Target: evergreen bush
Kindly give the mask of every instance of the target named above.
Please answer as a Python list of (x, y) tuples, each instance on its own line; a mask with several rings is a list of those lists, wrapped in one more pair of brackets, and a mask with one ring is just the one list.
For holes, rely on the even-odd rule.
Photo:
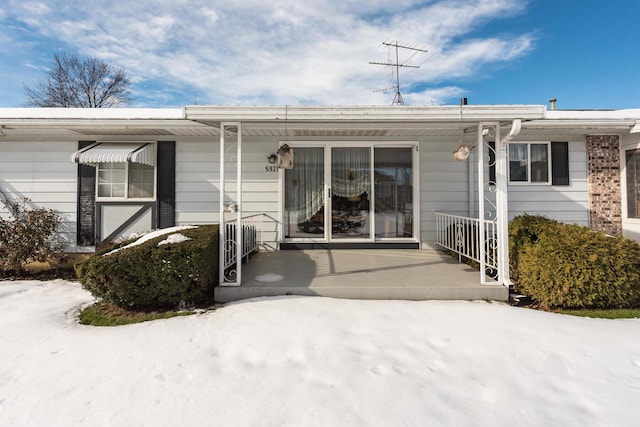
[[(180, 230), (154, 238), (135, 246), (124, 248), (129, 242), (124, 242), (114, 247), (104, 249), (83, 262), (75, 265), (75, 270), (84, 288), (88, 290), (95, 296), (105, 301), (126, 309), (147, 310), (175, 308), (180, 305), (200, 305), (213, 303), (213, 291), (218, 282), (218, 225), (205, 225), (194, 228)], [(179, 233), (190, 239), (182, 242), (157, 245), (175, 233)]]
[(539, 239), (542, 233), (549, 232), (559, 225), (559, 222), (539, 215), (533, 215), (523, 214), (512, 219), (508, 225), (509, 243), (510, 277), (516, 284), (519, 280), (520, 274), (519, 267), (521, 254), (527, 246), (536, 243)]
[(52, 209), (42, 208), (32, 208), (28, 206), (29, 198), (16, 201), (3, 200), (2, 203), (12, 218), (0, 218), (0, 271), (6, 274), (22, 275), (24, 264), (37, 261), (42, 262), (60, 257), (63, 251), (63, 244), (54, 241), (54, 235), (62, 221), (61, 217)]
[(535, 242), (524, 244), (518, 256), (518, 291), (527, 294), (546, 308), (623, 308), (640, 306), (640, 246), (634, 241), (621, 237), (612, 237), (579, 225), (555, 224), (545, 228), (537, 234)]

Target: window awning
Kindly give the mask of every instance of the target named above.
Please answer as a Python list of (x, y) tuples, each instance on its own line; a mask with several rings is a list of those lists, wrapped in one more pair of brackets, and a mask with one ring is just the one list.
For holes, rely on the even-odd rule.
[(71, 157), (71, 161), (76, 163), (83, 164), (92, 165), (100, 163), (123, 163), (128, 162), (139, 163), (154, 166), (156, 165), (156, 155), (155, 144), (151, 143), (98, 143), (93, 145), (86, 147), (74, 153)]

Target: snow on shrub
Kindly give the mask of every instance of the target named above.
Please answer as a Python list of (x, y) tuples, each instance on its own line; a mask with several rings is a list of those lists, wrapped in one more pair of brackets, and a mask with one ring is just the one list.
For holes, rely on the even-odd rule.
[(159, 242), (158, 246), (166, 244), (174, 244), (181, 243), (186, 241), (191, 240), (190, 238), (183, 235), (184, 234), (177, 233), (171, 235), (164, 240)]
[[(205, 225), (197, 227), (176, 227), (172, 229), (157, 230), (150, 238), (148, 234), (133, 242), (123, 242), (117, 249), (109, 248), (99, 252), (85, 261), (75, 266), (76, 272), (84, 288), (90, 291), (94, 296), (124, 308), (141, 309), (157, 309), (172, 308), (182, 305), (200, 305), (213, 303), (213, 290), (218, 280), (218, 225)], [(159, 244), (168, 240), (171, 244)]]
[(102, 256), (106, 256), (124, 249), (130, 248), (144, 243), (152, 239), (169, 234), (172, 236), (175, 232), (187, 229), (195, 228), (195, 226), (177, 226), (169, 228), (161, 229), (152, 232), (146, 233), (118, 243), (118, 246), (110, 251), (106, 251)]

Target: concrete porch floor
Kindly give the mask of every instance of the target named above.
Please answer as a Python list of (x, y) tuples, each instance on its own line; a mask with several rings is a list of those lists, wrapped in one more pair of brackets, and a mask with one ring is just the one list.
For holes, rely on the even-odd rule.
[(440, 251), (435, 250), (335, 249), (315, 249), (311, 250), (286, 250), (256, 253), (242, 268), (242, 285), (233, 287), (218, 287), (215, 292), (216, 302), (227, 302), (261, 296), (296, 295), (360, 299), (443, 300), (469, 300), (486, 299), (502, 301), (508, 301), (508, 288), (498, 285), (481, 285), (479, 272)]

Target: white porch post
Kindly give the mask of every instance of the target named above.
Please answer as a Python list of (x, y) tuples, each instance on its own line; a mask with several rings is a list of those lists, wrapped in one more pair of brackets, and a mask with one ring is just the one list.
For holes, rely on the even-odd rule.
[(479, 242), (480, 262), (480, 283), (485, 286), (486, 282), (486, 278), (485, 273), (486, 265), (486, 248), (482, 241), (485, 233), (485, 225), (484, 221), (485, 217), (485, 205), (484, 182), (484, 147), (483, 132), (485, 124), (481, 123), (478, 123), (477, 157), (478, 189), (478, 211), (479, 237), (481, 241)]
[(219, 284), (224, 285), (224, 276), (226, 236), (224, 220), (224, 215), (225, 209), (224, 205), (225, 191), (225, 163), (224, 159), (225, 147), (225, 135), (224, 124), (220, 123), (219, 159), (219, 226)]
[[(242, 145), (242, 127), (240, 122), (226, 123), (221, 121), (220, 126), (220, 179), (219, 187), (220, 191), (219, 212), (220, 223), (219, 238), (219, 281), (221, 286), (239, 286), (241, 283), (241, 268), (243, 255), (243, 238), (242, 215), (242, 159), (241, 155)], [(230, 236), (226, 236), (225, 217), (226, 208), (225, 197), (225, 151), (226, 138), (225, 136), (227, 127), (234, 127), (236, 130), (236, 190), (235, 203), (230, 203), (231, 209), (228, 210), (236, 213), (235, 259), (236, 269), (236, 277), (235, 282), (226, 282), (224, 273), (226, 245), (226, 241)]]
[(477, 142), (478, 156), (477, 162), (478, 172), (478, 218), (480, 225), (480, 232), (479, 237), (481, 241), (479, 247), (481, 284), (486, 285), (486, 255), (487, 248), (484, 241), (487, 231), (486, 222), (488, 209), (485, 203), (487, 201), (485, 193), (485, 163), (483, 130), (487, 127), (495, 129), (495, 190), (496, 196), (494, 205), (492, 201), (488, 202), (495, 211), (497, 250), (497, 280), (496, 284), (510, 286), (509, 271), (508, 234), (507, 160), (507, 141), (513, 136), (510, 132), (508, 137), (502, 140), (500, 130), (500, 124), (496, 122), (479, 122), (478, 127), (478, 138)]
[(242, 205), (242, 127), (242, 123), (237, 123), (236, 166), (237, 171), (236, 178), (236, 200), (237, 204), (236, 211), (236, 269), (236, 284), (240, 286), (242, 277), (241, 276), (244, 241), (243, 240)]

